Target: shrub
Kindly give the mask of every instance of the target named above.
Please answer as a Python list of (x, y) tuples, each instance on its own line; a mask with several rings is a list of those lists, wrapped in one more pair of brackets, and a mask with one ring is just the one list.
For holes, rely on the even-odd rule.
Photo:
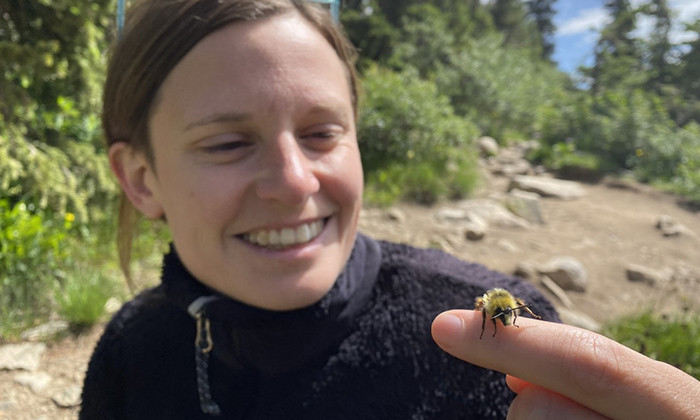
[(439, 94), (434, 84), (419, 78), (416, 72), (410, 69), (398, 73), (372, 65), (364, 75), (365, 100), (361, 109), (358, 127), (358, 136), (363, 162), (367, 187), (367, 202), (378, 204), (388, 204), (399, 198), (408, 198), (424, 202), (430, 202), (453, 195), (465, 195), (473, 188), (476, 181), (476, 155), (473, 140), (477, 134), (475, 126), (465, 119), (455, 116), (447, 98)]
[(34, 204), (40, 210), (59, 213), (72, 212), (81, 223), (104, 219), (110, 206), (117, 194), (118, 188), (110, 173), (106, 154), (101, 152), (90, 143), (70, 142), (60, 148), (40, 142), (33, 142), (25, 138), (20, 130), (10, 129), (4, 134), (0, 131), (0, 198)]
[(29, 322), (35, 315), (47, 315), (51, 307), (49, 291), (53, 281), (62, 276), (62, 265), (69, 251), (62, 245), (75, 217), (70, 212), (61, 218), (38, 210), (21, 202), (12, 205), (5, 199), (0, 199), (0, 311), (4, 320), (15, 325)]
[(693, 339), (700, 336), (700, 316), (696, 313), (689, 313), (666, 318), (658, 316), (650, 311), (638, 315), (623, 318), (605, 327), (604, 334), (621, 343), (654, 359), (663, 361), (683, 370), (696, 378), (700, 380), (700, 340)]
[(568, 96), (562, 87), (565, 83), (565, 76), (550, 64), (533, 60), (531, 50), (505, 46), (502, 35), (492, 34), (476, 39), (471, 39), (467, 47), (462, 49), (451, 58), (452, 62), (438, 66), (435, 79), (439, 90), (449, 96), (452, 105), (458, 115), (465, 116), (478, 123), (480, 132), (495, 138), (503, 138), (507, 136), (528, 137), (541, 129), (541, 125), (545, 122), (544, 113), (548, 109), (561, 107), (561, 102)]
[(80, 328), (89, 326), (99, 321), (105, 312), (105, 305), (108, 299), (113, 296), (116, 290), (114, 282), (102, 272), (97, 269), (91, 269), (75, 267), (56, 288), (54, 294), (58, 307), (58, 311), (72, 326)]

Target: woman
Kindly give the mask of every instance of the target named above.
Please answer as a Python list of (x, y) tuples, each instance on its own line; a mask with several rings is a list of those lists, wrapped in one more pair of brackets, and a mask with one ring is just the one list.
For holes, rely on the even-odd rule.
[[(356, 232), (362, 196), (362, 171), (356, 137), (357, 88), (352, 49), (322, 9), (304, 1), (146, 0), (134, 6), (110, 63), (104, 97), (104, 123), (111, 166), (124, 192), (120, 221), (120, 253), (126, 274), (134, 210), (152, 219), (164, 219), (174, 238), (170, 253), (165, 256), (161, 284), (128, 302), (109, 324), (92, 357), (85, 380), (81, 418), (279, 418), (504, 418), (513, 397), (500, 373), (460, 361), (442, 352), (431, 338), (431, 322), (440, 312), (453, 307), (472, 307), (475, 297), (494, 287), (504, 287), (529, 303), (533, 311), (547, 320), (558, 320), (552, 306), (527, 283), (435, 251), (376, 241)], [(442, 346), (458, 334), (439, 317), (432, 329)], [(482, 348), (525, 333), (510, 327), (494, 338), (484, 337)]]

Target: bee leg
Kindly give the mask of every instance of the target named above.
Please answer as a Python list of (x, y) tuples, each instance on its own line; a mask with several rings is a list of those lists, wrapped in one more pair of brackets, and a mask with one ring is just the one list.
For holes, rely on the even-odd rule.
[(541, 317), (535, 314), (531, 311), (529, 307), (525, 306), (524, 307), (524, 308), (528, 313), (534, 317), (534, 318), (541, 319)]
[(482, 311), (482, 327), (481, 332), (480, 339), (482, 339), (484, 330), (485, 328), (485, 323), (486, 315), (485, 311)]
[(513, 325), (518, 328), (520, 327), (517, 324), (516, 326), (517, 316), (517, 311), (513, 311)]
[(497, 326), (496, 319), (492, 319), (492, 320), (494, 327), (494, 332), (492, 336), (493, 337), (495, 337), (497, 330)]

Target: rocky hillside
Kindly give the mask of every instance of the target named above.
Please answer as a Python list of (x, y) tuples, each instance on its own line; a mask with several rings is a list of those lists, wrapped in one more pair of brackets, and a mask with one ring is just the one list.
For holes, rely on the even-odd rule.
[[(487, 140), (483, 142), (483, 160), (484, 182), (475, 197), (459, 202), (441, 203), (431, 207), (403, 204), (387, 209), (364, 209), (359, 228), (374, 237), (441, 249), (468, 260), (479, 262), (493, 269), (524, 276), (552, 299), (566, 322), (592, 329), (616, 317), (649, 309), (663, 313), (700, 310), (700, 215), (683, 208), (673, 196), (633, 182), (607, 179), (591, 184), (559, 180), (540, 169), (531, 167), (523, 158), (527, 145), (500, 150)], [(77, 337), (71, 336), (46, 344), (36, 341), (42, 333), (27, 334), (25, 343), (0, 346), (0, 420), (77, 419), (80, 388), (88, 359), (101, 332), (101, 325)], [(471, 308), (474, 302), (464, 302), (464, 308)]]
[[(464, 259), (481, 263), (493, 269), (525, 277), (551, 298), (567, 322), (592, 329), (605, 322), (620, 316), (646, 310), (668, 313), (700, 309), (700, 214), (680, 205), (677, 197), (631, 181), (608, 178), (592, 183), (560, 180), (523, 160), (528, 144), (501, 150), (485, 142), (482, 153), (491, 156), (482, 160), (485, 181), (474, 198), (458, 202), (442, 203), (431, 208), (414, 205), (403, 205), (388, 209), (366, 209), (361, 220), (361, 229), (375, 237), (442, 249)], [(465, 302), (465, 307), (471, 307), (472, 302)]]

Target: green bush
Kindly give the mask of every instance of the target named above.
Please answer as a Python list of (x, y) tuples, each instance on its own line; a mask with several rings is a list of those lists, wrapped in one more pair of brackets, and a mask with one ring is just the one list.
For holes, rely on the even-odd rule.
[(93, 268), (91, 269), (74, 267), (70, 273), (56, 288), (54, 294), (58, 307), (58, 313), (73, 326), (80, 328), (92, 325), (100, 320), (105, 312), (105, 305), (108, 299), (113, 296), (117, 289), (113, 281), (100, 269)]
[(700, 315), (696, 313), (688, 313), (671, 317), (660, 317), (649, 311), (640, 315), (623, 318), (605, 327), (603, 333), (613, 339), (656, 360), (663, 361), (683, 370), (689, 374), (700, 380), (700, 339)]
[(90, 143), (74, 141), (59, 148), (40, 142), (33, 142), (25, 138), (20, 130), (8, 129), (4, 135), (0, 131), (0, 198), (34, 204), (40, 210), (61, 213), (72, 212), (80, 223), (102, 221), (108, 218), (118, 191), (117, 185), (110, 173), (108, 161), (105, 153)]
[(682, 153), (675, 175), (672, 181), (672, 187), (678, 193), (684, 196), (691, 202), (700, 205), (700, 125), (696, 124), (689, 124), (683, 131), (681, 135), (684, 140), (682, 142), (683, 146)]
[(63, 276), (62, 265), (68, 255), (68, 251), (64, 245), (64, 241), (72, 225), (74, 217), (70, 212), (61, 218), (38, 210), (21, 202), (11, 205), (6, 199), (0, 199), (0, 311), (4, 320), (13, 323), (24, 323), (36, 316), (47, 315), (51, 309), (49, 290), (55, 280)]
[(365, 73), (363, 80), (365, 94), (358, 125), (358, 135), (367, 187), (366, 200), (374, 204), (389, 204), (399, 198), (407, 198), (424, 202), (433, 202), (441, 198), (466, 195), (473, 188), (476, 181), (476, 149), (473, 142), (478, 133), (474, 125), (462, 118), (455, 116), (447, 98), (439, 94), (434, 83), (420, 79), (416, 72), (410, 69), (398, 73), (372, 65)]
[(531, 153), (528, 157), (528, 159), (536, 161), (553, 170), (560, 170), (569, 167), (578, 167), (593, 170), (599, 169), (600, 164), (597, 156), (590, 153), (578, 151), (574, 142), (561, 142), (555, 144), (550, 147), (546, 145), (542, 145)]
[(447, 95), (457, 114), (478, 122), (480, 132), (495, 138), (520, 137), (528, 137), (541, 129), (541, 125), (545, 122), (544, 115), (547, 109), (561, 107), (561, 103), (568, 96), (564, 89), (566, 77), (550, 64), (533, 60), (531, 50), (503, 46), (503, 35), (491, 34), (478, 39), (472, 39), (468, 45), (453, 56), (450, 63), (438, 66), (435, 79), (440, 92)]

